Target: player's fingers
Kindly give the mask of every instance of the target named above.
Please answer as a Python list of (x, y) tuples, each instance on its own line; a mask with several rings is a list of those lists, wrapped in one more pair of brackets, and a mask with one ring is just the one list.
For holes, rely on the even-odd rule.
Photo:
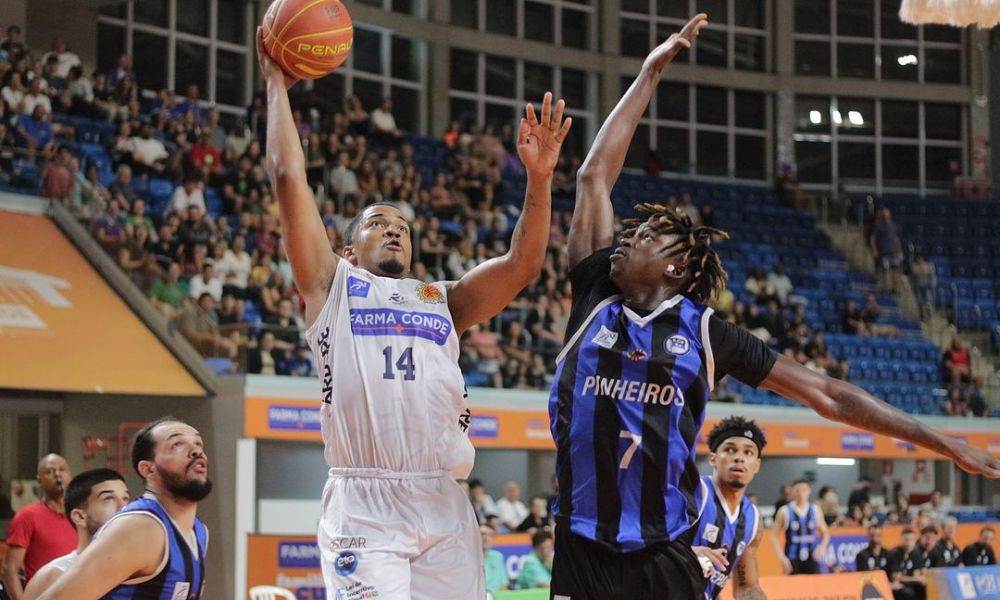
[(560, 144), (564, 141), (570, 130), (572, 125), (573, 120), (572, 117), (567, 117), (558, 132), (556, 133), (555, 138)]
[(728, 561), (723, 553), (719, 550), (712, 550), (708, 553), (708, 557), (719, 570), (724, 571), (728, 568)]
[(532, 128), (537, 127), (538, 123), (537, 117), (532, 103), (528, 103), (525, 108), (527, 119), (527, 124)]
[(519, 126), (518, 144), (526, 144), (528, 136), (529, 130), (529, 126), (528, 122), (526, 118), (521, 118)]
[(546, 92), (543, 98), (541, 117), (541, 122), (544, 126), (548, 126), (550, 120), (551, 114), (552, 95), (551, 92)]
[(554, 114), (549, 124), (549, 128), (554, 131), (558, 130), (562, 122), (564, 110), (565, 110), (565, 101), (561, 98), (556, 104)]

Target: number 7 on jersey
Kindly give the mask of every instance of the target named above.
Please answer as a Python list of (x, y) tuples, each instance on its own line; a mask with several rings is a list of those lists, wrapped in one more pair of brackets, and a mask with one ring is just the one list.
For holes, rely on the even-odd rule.
[(642, 436), (627, 430), (621, 430), (619, 438), (630, 439), (632, 443), (626, 450), (620, 462), (620, 469), (628, 469), (629, 466), (634, 456), (641, 444)]

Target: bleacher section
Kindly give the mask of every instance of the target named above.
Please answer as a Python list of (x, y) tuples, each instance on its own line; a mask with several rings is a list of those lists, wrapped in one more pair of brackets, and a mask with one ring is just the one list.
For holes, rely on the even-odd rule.
[[(934, 264), (938, 282), (935, 298), (936, 305), (951, 312), (955, 326), (963, 330), (983, 330), (1000, 321), (1000, 245), (996, 245), (996, 237), (1000, 224), (1000, 204), (994, 202), (963, 200), (945, 196), (924, 198), (906, 195), (886, 195), (874, 200), (876, 207), (888, 207), (904, 242), (912, 245), (913, 253), (924, 256)], [(854, 214), (865, 210), (869, 203), (867, 198), (853, 198)]]

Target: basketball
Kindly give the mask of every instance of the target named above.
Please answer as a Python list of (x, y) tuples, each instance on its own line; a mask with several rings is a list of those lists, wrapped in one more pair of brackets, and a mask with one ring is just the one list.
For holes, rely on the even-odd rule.
[(334, 71), (347, 59), (353, 43), (353, 29), (351, 17), (340, 0), (276, 0), (270, 6), (263, 19), (264, 46), (271, 58), (276, 61), (289, 76), (301, 79), (318, 79)]

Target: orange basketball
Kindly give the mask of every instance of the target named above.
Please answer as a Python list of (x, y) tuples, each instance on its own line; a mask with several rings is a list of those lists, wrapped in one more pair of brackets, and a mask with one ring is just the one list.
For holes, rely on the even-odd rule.
[(353, 29), (351, 17), (340, 0), (275, 0), (268, 9), (263, 20), (264, 46), (270, 57), (277, 62), (288, 75), (301, 79), (315, 79), (325, 76), (339, 67), (349, 55), (353, 40)]

